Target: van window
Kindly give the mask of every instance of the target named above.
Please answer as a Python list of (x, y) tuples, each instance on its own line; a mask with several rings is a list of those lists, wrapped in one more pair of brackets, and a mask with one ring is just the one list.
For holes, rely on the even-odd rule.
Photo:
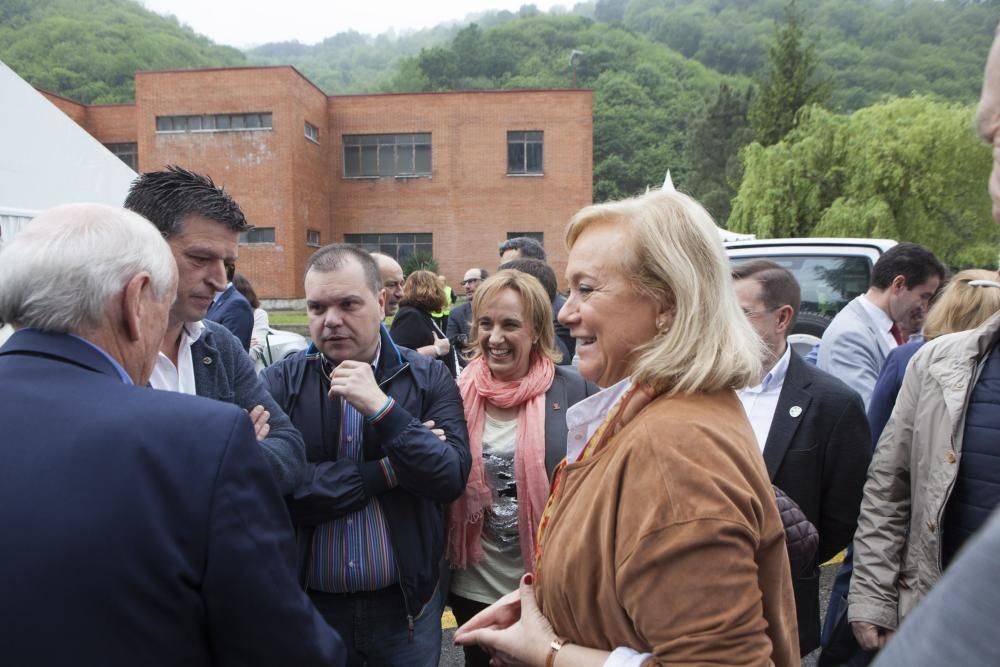
[(858, 256), (808, 255), (769, 255), (763, 254), (757, 257), (745, 256), (730, 258), (734, 265), (753, 259), (767, 259), (789, 270), (797, 279), (801, 288), (801, 304), (800, 311), (811, 311), (832, 317), (857, 296), (865, 292), (868, 288), (871, 270), (871, 261), (866, 257)]

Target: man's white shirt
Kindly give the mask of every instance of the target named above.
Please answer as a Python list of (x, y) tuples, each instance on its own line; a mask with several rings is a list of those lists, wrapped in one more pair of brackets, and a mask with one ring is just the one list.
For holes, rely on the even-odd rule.
[(192, 395), (196, 394), (195, 380), (191, 346), (201, 335), (204, 329), (204, 324), (200, 321), (186, 323), (182, 330), (178, 352), (178, 362), (176, 366), (162, 351), (158, 353), (158, 357), (150, 379), (150, 385), (155, 389), (173, 391)]
[(791, 346), (786, 344), (786, 350), (758, 385), (737, 390), (737, 394), (749, 419), (761, 452), (763, 452), (789, 364), (791, 352)]
[(878, 329), (882, 337), (888, 344), (890, 351), (899, 345), (891, 332), (894, 323), (890, 317), (880, 308), (868, 300), (867, 296), (862, 295), (860, 302)]

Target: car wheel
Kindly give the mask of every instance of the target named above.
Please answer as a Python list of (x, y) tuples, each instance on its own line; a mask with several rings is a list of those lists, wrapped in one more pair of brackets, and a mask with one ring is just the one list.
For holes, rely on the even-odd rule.
[(806, 334), (817, 338), (821, 338), (824, 332), (831, 322), (832, 318), (822, 314), (812, 311), (803, 311), (798, 314), (794, 327), (791, 332), (793, 334)]

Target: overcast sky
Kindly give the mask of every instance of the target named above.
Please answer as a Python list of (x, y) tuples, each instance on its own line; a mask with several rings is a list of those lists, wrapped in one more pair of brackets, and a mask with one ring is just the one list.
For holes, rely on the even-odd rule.
[(576, 0), (427, 0), (421, 2), (409, 0), (273, 0), (267, 3), (257, 3), (244, 0), (139, 0), (149, 9), (162, 14), (172, 14), (181, 22), (216, 42), (241, 48), (271, 42), (296, 40), (310, 45), (337, 33), (352, 29), (362, 33), (375, 35), (393, 29), (400, 31), (431, 27), (443, 22), (462, 20), (469, 14), (494, 9), (515, 11), (525, 4), (533, 4), (544, 12), (556, 5), (572, 7)]

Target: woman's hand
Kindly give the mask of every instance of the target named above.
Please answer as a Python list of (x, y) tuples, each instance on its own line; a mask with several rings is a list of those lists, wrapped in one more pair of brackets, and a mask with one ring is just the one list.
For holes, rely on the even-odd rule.
[(491, 665), (542, 667), (548, 654), (550, 645), (556, 637), (551, 625), (540, 612), (535, 599), (532, 574), (527, 574), (522, 578), (519, 590), (509, 594), (478, 614), (456, 631), (455, 643), (461, 645), (478, 644), (491, 654)]

